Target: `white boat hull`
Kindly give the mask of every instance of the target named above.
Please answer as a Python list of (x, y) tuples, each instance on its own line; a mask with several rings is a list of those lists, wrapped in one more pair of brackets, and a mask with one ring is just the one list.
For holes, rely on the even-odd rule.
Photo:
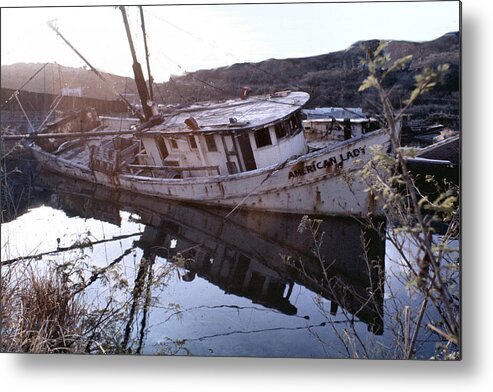
[(194, 178), (176, 179), (157, 178), (126, 174), (109, 175), (101, 172), (92, 171), (88, 168), (57, 157), (43, 151), (35, 145), (32, 148), (34, 155), (46, 169), (68, 176), (103, 185), (116, 189), (124, 189), (137, 193), (175, 200), (234, 208), (238, 207), (276, 212), (304, 214), (368, 216), (368, 214), (381, 215), (381, 209), (367, 189), (368, 185), (362, 177), (360, 171), (364, 164), (371, 159), (370, 147), (376, 145), (389, 146), (389, 137), (385, 131), (381, 130), (303, 156), (278, 165), (232, 175)]

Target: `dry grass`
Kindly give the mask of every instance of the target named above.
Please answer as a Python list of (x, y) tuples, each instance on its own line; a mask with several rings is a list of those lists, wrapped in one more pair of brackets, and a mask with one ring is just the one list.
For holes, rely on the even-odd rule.
[(15, 269), (3, 269), (2, 273), (0, 299), (1, 303), (1, 320), (0, 347), (2, 352), (53, 353), (73, 353), (81, 351), (81, 338), (82, 320), (85, 310), (80, 297), (73, 294), (68, 280), (64, 274), (53, 267), (43, 272), (35, 271), (30, 265), (20, 268), (18, 264)]

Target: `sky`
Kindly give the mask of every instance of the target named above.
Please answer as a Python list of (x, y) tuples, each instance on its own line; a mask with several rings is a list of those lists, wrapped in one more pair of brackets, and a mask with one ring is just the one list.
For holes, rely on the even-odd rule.
[[(312, 56), (345, 49), (359, 40), (376, 39), (423, 41), (435, 39), (446, 33), (459, 30), (459, 1), (432, 1), (427, 2), (326, 3), (266, 4), (249, 4), (157, 6), (147, 5), (143, 7), (147, 34), (152, 74), (156, 82), (168, 81), (170, 75), (177, 75), (201, 69), (208, 69), (240, 62), (256, 62), (271, 58), (287, 58)], [(1, 8), (1, 65), (23, 62), (55, 62), (64, 66), (83, 67), (84, 63), (47, 25), (46, 21), (53, 20), (61, 33), (98, 70), (125, 76), (132, 76), (130, 49), (126, 38), (121, 12), (113, 6), (65, 7)], [(136, 6), (126, 8), (139, 60), (145, 69), (145, 57), (139, 10)]]

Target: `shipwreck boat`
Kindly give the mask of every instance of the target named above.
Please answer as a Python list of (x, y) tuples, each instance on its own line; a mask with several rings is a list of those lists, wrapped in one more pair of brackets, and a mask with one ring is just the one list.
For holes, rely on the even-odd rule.
[[(302, 129), (299, 112), (309, 95), (301, 92), (284, 92), (280, 94), (196, 105), (163, 114), (136, 128), (133, 137), (115, 136), (102, 138), (97, 131), (91, 140), (91, 131), (79, 139), (67, 141), (52, 152), (34, 142), (29, 145), (35, 157), (46, 169), (68, 176), (118, 189), (170, 199), (235, 208), (241, 207), (279, 212), (304, 214), (349, 215), (361, 216), (380, 213), (371, 194), (366, 191), (367, 185), (360, 175), (361, 168), (371, 157), (370, 147), (376, 145), (389, 146), (389, 138), (386, 130), (378, 130), (316, 149), (310, 149)], [(157, 121), (162, 124), (153, 125)]]
[(115, 189), (125, 189), (136, 193), (177, 200), (226, 207), (233, 211), (241, 207), (258, 210), (286, 213), (365, 216), (369, 214), (379, 215), (381, 212), (360, 173), (363, 166), (371, 157), (370, 147), (376, 145), (386, 148), (391, 144), (386, 130), (370, 130), (338, 141), (310, 147), (303, 131), (301, 109), (309, 98), (308, 93), (285, 91), (263, 96), (251, 97), (247, 88), (242, 90), (240, 98), (221, 102), (209, 102), (183, 107), (171, 107), (160, 113), (149, 102), (149, 96), (140, 65), (137, 61), (124, 9), (121, 7), (134, 62), (133, 69), (142, 104), (141, 124), (129, 131), (123, 132), (106, 131), (100, 127), (94, 132), (80, 132), (80, 139), (68, 140), (50, 149), (35, 141), (29, 145), (34, 155), (48, 170)]

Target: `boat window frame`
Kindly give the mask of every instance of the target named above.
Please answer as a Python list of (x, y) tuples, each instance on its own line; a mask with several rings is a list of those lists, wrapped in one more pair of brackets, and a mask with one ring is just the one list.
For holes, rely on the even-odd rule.
[[(253, 134), (255, 141), (257, 149), (263, 148), (266, 147), (271, 146), (273, 145), (272, 138), (269, 127), (265, 127), (254, 131)], [(260, 143), (262, 145), (259, 145), (259, 141)]]
[(274, 126), (275, 133), (277, 140), (281, 140), (289, 136), (289, 129), (286, 125), (284, 121), (277, 123)]
[(191, 150), (195, 150), (198, 149), (198, 145), (196, 140), (195, 139), (194, 135), (188, 135), (187, 139), (188, 141), (189, 146)]
[(166, 145), (166, 139), (164, 136), (160, 135), (155, 138), (155, 142), (161, 158), (163, 162), (169, 155), (169, 151)]
[(218, 149), (214, 134), (205, 134), (204, 137), (206, 142), (207, 148), (209, 152), (218, 152)]
[(289, 126), (291, 130), (290, 134), (293, 136), (299, 134), (302, 130), (302, 121), (301, 116), (299, 112), (295, 112), (288, 120)]

